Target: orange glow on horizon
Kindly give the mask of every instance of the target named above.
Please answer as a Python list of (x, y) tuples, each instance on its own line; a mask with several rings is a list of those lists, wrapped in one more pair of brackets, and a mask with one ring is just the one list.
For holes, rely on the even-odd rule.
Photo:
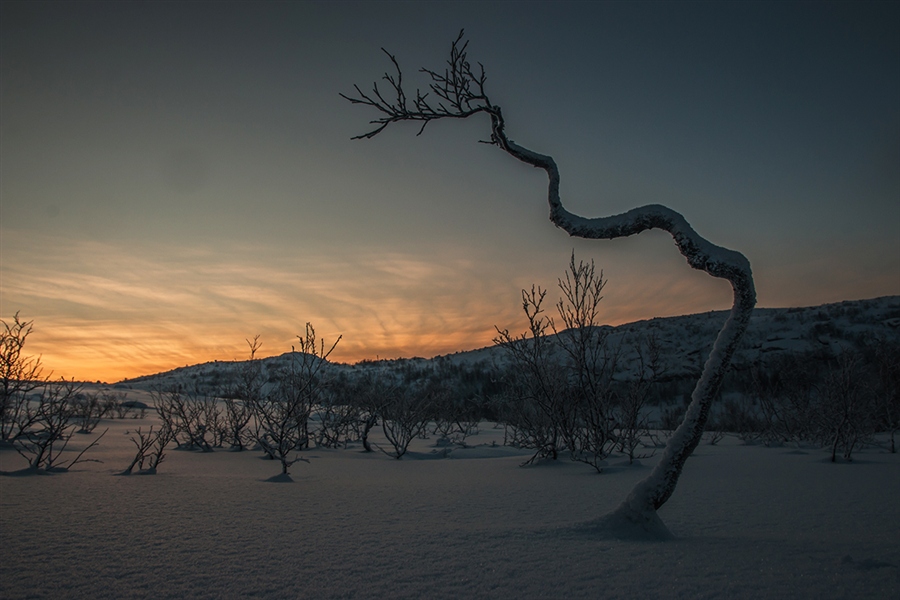
[[(330, 358), (343, 364), (378, 358), (431, 357), (490, 346), (499, 326), (517, 335), (527, 328), (521, 305), (521, 289), (536, 283), (549, 290), (544, 309), (552, 317), (558, 294), (556, 278), (564, 272), (570, 250), (533, 255), (519, 274), (511, 274), (502, 256), (486, 262), (478, 248), (429, 246), (415, 255), (392, 252), (358, 252), (349, 258), (333, 254), (300, 258), (266, 254), (260, 249), (137, 248), (131, 251), (97, 242), (82, 242), (32, 235), (25, 241), (4, 233), (13, 250), (4, 252), (1, 318), (8, 322), (18, 309), (21, 319), (35, 323), (24, 354), (41, 357), (46, 373), (84, 381), (114, 382), (205, 362), (245, 360), (248, 350), (245, 340), (259, 334), (263, 343), (260, 358), (288, 352), (309, 321), (329, 346), (340, 334), (343, 338)], [(604, 324), (618, 325), (638, 320), (727, 309), (732, 305), (729, 284), (688, 268), (667, 239), (647, 237), (641, 244), (654, 250), (652, 259), (637, 263), (608, 252), (596, 266), (609, 266), (601, 316)], [(853, 292), (835, 287), (804, 293), (791, 287), (792, 273), (770, 269), (757, 278), (761, 306), (801, 306), (883, 295), (877, 289), (893, 289), (897, 283), (862, 280), (848, 271), (845, 278)], [(46, 246), (48, 258), (41, 262), (27, 251), (29, 242)]]
[[(109, 383), (167, 371), (181, 367), (215, 361), (239, 361), (248, 358), (247, 340), (258, 332), (239, 331), (233, 325), (228, 332), (209, 324), (193, 327), (172, 322), (138, 325), (114, 323), (69, 322), (65, 319), (36, 319), (24, 314), (20, 318), (34, 321), (34, 329), (27, 341), (25, 355), (41, 357), (45, 375)], [(351, 364), (364, 360), (422, 357), (427, 358), (491, 346), (496, 333), (493, 325), (473, 326), (478, 321), (485, 323), (498, 320), (497, 326), (508, 328), (513, 333), (525, 332), (525, 322), (518, 305), (510, 305), (498, 314), (497, 307), (483, 306), (481, 319), (470, 317), (464, 322), (450, 317), (460, 326), (457, 330), (419, 331), (415, 333), (384, 330), (382, 324), (369, 322), (350, 331), (339, 331), (316, 326), (317, 339), (325, 341), (326, 349), (341, 335), (341, 340), (330, 357), (331, 361)], [(260, 332), (262, 347), (257, 357), (264, 358), (289, 352), (299, 332), (270, 326)], [(656, 316), (646, 312), (649, 307), (623, 309), (609, 313), (604, 324), (617, 325)]]

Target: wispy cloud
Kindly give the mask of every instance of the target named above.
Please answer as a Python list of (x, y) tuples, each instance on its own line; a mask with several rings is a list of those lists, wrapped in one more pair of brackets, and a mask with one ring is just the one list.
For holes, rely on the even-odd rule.
[(268, 354), (284, 353), (309, 320), (323, 338), (345, 337), (333, 357), (347, 362), (376, 356), (431, 355), (490, 343), (493, 322), (505, 313), (495, 307), (499, 298), (515, 313), (515, 304), (509, 302), (511, 285), (478, 274), (475, 260), (436, 255), (410, 256), (399, 253), (372, 252), (355, 261), (335, 256), (283, 257), (260, 250), (192, 248), (175, 252), (164, 248), (125, 248), (117, 245), (50, 238), (39, 241), (54, 261), (42, 261), (27, 254), (28, 243), (11, 244), (3, 269), (3, 309), (5, 319), (17, 310), (37, 324), (28, 350), (44, 356), (44, 363), (61, 374), (90, 379), (116, 379), (203, 360), (241, 358), (246, 349), (244, 339), (261, 332)]
[[(526, 328), (520, 302), (520, 289), (535, 283), (550, 289), (545, 307), (551, 316), (558, 293), (554, 285), (566, 266), (567, 249), (510, 273), (505, 257), (487, 255), (476, 247), (428, 245), (414, 253), (372, 248), (331, 249), (299, 255), (280, 253), (262, 243), (253, 245), (228, 242), (180, 247), (97, 242), (4, 231), (0, 316), (7, 320), (17, 311), (36, 325), (27, 347), (29, 353), (42, 355), (45, 366), (60, 375), (111, 381), (209, 360), (234, 360), (246, 356), (245, 339), (262, 334), (264, 356), (288, 351), (308, 321), (326, 341), (344, 336), (332, 358), (347, 362), (376, 357), (429, 356), (490, 345), (496, 326), (516, 332)], [(600, 246), (610, 282), (605, 291), (603, 321), (612, 325), (652, 317), (728, 308), (732, 304), (729, 285), (690, 269), (666, 239), (640, 241), (654, 256), (648, 261), (644, 252), (620, 253), (611, 246)], [(772, 300), (782, 274), (775, 270), (762, 277), (761, 298)]]

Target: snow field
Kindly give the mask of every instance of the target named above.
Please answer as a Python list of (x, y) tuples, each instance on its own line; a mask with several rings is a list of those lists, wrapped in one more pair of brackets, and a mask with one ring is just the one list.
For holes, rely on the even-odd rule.
[[(415, 441), (410, 455), (399, 461), (380, 453), (362, 454), (359, 448), (308, 451), (291, 469), (292, 483), (265, 482), (281, 470), (276, 462), (262, 460), (259, 453), (169, 451), (156, 476), (117, 476), (134, 453), (124, 431), (156, 422), (151, 418), (104, 421), (96, 431), (111, 430), (89, 456), (104, 462), (78, 464), (71, 473), (0, 477), (0, 597), (5, 598), (796, 598), (899, 598), (900, 590), (900, 457), (875, 449), (863, 450), (853, 464), (831, 464), (822, 450), (747, 446), (729, 437), (716, 446), (701, 445), (687, 463), (676, 492), (659, 514), (677, 539), (665, 543), (601, 539), (589, 523), (614, 508), (657, 459), (649, 458), (634, 467), (615, 457), (600, 476), (587, 466), (565, 461), (526, 468), (517, 466), (531, 454), (501, 446), (502, 432), (485, 423), (466, 449), (454, 449), (443, 458), (434, 438)], [(13, 472), (25, 463), (12, 449), (1, 449), (0, 470)], [(73, 451), (94, 437), (76, 436)]]

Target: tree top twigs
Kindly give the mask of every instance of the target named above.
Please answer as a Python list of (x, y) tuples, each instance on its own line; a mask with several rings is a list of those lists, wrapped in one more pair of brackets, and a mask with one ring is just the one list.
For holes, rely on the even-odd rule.
[(382, 92), (377, 82), (373, 83), (371, 91), (367, 93), (362, 91), (358, 85), (354, 85), (357, 96), (339, 95), (352, 103), (370, 106), (382, 113), (380, 117), (369, 122), (377, 128), (351, 139), (368, 139), (374, 137), (392, 123), (402, 121), (418, 121), (422, 123), (417, 135), (421, 134), (429, 122), (439, 119), (452, 118), (464, 119), (480, 112), (499, 114), (499, 107), (492, 105), (485, 91), (486, 75), (482, 64), (478, 62), (478, 72), (474, 72), (467, 58), (468, 41), (464, 41), (464, 30), (461, 30), (456, 40), (452, 42), (450, 56), (442, 73), (424, 67), (419, 71), (426, 74), (432, 79), (427, 91), (423, 92), (417, 87), (411, 109), (409, 100), (403, 86), (402, 72), (396, 57), (382, 48), (394, 66), (395, 74), (385, 73), (382, 79), (388, 83), (389, 91)]

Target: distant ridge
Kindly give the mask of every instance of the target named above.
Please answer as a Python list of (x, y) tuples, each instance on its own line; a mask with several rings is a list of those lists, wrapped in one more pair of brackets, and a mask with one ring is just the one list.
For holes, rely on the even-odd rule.
[[(733, 360), (734, 367), (738, 369), (785, 354), (821, 350), (838, 353), (842, 347), (857, 347), (876, 335), (900, 343), (900, 296), (885, 296), (871, 299), (848, 301), (805, 307), (755, 309), (749, 328)], [(623, 345), (624, 351), (620, 361), (626, 373), (637, 356), (627, 351), (628, 343), (639, 336), (656, 335), (663, 349), (662, 359), (667, 377), (688, 377), (697, 375), (729, 311), (722, 310), (672, 317), (655, 317), (610, 328), (609, 343)], [(231, 380), (246, 361), (214, 361), (120, 381), (117, 386), (145, 389), (202, 382), (211, 385)], [(352, 365), (333, 363), (332, 368), (351, 374), (358, 371), (403, 363), (414, 363), (424, 366), (431, 363), (474, 364), (504, 364), (504, 352), (500, 347), (489, 346), (483, 348), (434, 357), (430, 359), (418, 358), (365, 361)], [(287, 365), (294, 353), (288, 352), (278, 356), (259, 359), (265, 374)]]

